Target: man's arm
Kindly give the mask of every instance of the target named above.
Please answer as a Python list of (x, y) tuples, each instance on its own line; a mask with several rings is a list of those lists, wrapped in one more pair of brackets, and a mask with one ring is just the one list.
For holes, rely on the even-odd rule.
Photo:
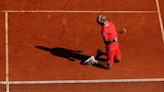
[(103, 38), (105, 42), (109, 40), (108, 39), (107, 33), (103, 32), (103, 34), (102, 32)]

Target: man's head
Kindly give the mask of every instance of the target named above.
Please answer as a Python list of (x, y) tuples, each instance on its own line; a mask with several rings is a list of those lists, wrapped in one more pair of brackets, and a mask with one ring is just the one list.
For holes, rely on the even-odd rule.
[(99, 15), (97, 18), (97, 23), (101, 25), (105, 25), (108, 21), (107, 17), (102, 15)]

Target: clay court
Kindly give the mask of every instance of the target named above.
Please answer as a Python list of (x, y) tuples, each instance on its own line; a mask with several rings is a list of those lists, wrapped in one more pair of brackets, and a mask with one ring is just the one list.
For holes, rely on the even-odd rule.
[[(142, 79), (160, 79), (164, 81), (164, 61), (164, 32), (163, 28), (164, 16), (164, 1), (160, 0), (60, 0), (60, 2), (57, 0), (27, 0), (29, 1), (23, 0), (19, 1), (15, 0), (1, 0), (0, 3), (0, 70), (0, 82), (21, 81), (65, 81), (69, 80), (73, 81), (84, 80), (101, 80)], [(128, 31), (124, 34), (119, 34), (119, 42), (122, 54), (122, 60), (119, 64), (114, 64), (112, 70), (103, 69), (95, 66), (82, 65), (81, 61), (91, 56), (95, 56), (98, 48), (105, 52), (105, 47), (101, 35), (101, 27), (97, 24), (96, 19), (98, 15), (107, 15), (111, 21), (112, 20), (118, 32), (123, 26)], [(136, 87), (137, 84), (131, 84), (134, 89), (120, 91), (115, 89), (111, 90), (110, 92), (137, 92), (138, 86)], [(155, 87), (158, 89), (159, 85), (158, 83), (151, 84), (148, 92), (152, 92)], [(56, 91), (55, 92), (75, 92), (70, 90), (71, 86), (67, 85), (68, 90)], [(92, 92), (108, 92), (110, 91), (102, 91), (100, 88)], [(80, 86), (78, 86), (76, 91), (82, 92), (91, 90), (78, 90)], [(3, 88), (9, 85), (3, 85), (1, 89), (0, 92), (6, 92), (2, 88)], [(107, 87), (106, 85), (99, 83), (97, 86)], [(164, 92), (164, 87), (161, 90), (156, 92)], [(113, 84), (121, 87), (125, 87), (119, 84)], [(12, 91), (12, 89), (6, 91), (17, 92), (21, 91)], [(151, 89), (151, 85), (155, 85), (153, 89)], [(54, 91), (43, 91), (46, 92), (54, 92)], [(160, 85), (164, 85), (163, 81)], [(101, 58), (106, 59), (106, 56)], [(35, 90), (33, 92), (40, 92)], [(83, 86), (85, 89), (86, 85)]]

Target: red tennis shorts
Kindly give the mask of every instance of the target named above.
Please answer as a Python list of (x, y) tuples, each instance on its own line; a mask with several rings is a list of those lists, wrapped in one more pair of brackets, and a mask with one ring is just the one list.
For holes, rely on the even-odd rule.
[(120, 49), (118, 45), (118, 42), (116, 42), (109, 45), (106, 45), (106, 46), (107, 60), (109, 64), (114, 64), (114, 60), (121, 60), (121, 54)]

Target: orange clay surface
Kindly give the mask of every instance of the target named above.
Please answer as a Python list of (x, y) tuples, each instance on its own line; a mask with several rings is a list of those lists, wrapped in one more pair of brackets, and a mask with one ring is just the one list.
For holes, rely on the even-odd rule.
[[(89, 66), (80, 64), (81, 60), (88, 58), (89, 56), (96, 55), (96, 50), (99, 49), (105, 51), (103, 42), (100, 31), (101, 30), (100, 26), (96, 22), (96, 16), (103, 13), (50, 13), (46, 12), (42, 13), (36, 12), (18, 12), (14, 13), (9, 13), (9, 23), (8, 21), (9, 33), (9, 80), (16, 81), (47, 80), (77, 80), (100, 79), (110, 79), (153, 78), (159, 78), (163, 77), (164, 73), (164, 47), (162, 41), (161, 31), (158, 17), (158, 13), (104, 13), (115, 25), (118, 32), (123, 26), (128, 30), (124, 35), (119, 35), (119, 41), (122, 54), (122, 62), (118, 64), (114, 64), (112, 70), (108, 70), (93, 66)], [(19, 1), (15, 0), (1, 0), (0, 5), (0, 10), (55, 10), (98, 10), (115, 11), (119, 10), (132, 11), (156, 11), (156, 7), (155, 0), (123, 0), (119, 1), (113, 0), (60, 0), (60, 2), (57, 0), (39, 0), (35, 1), (31, 0), (23, 0)], [(4, 12), (0, 12), (0, 76), (0, 80), (5, 80), (5, 31)], [(161, 5), (162, 15), (164, 17), (164, 7)], [(160, 0), (160, 4), (164, 2)], [(105, 58), (105, 56), (101, 58)]]

